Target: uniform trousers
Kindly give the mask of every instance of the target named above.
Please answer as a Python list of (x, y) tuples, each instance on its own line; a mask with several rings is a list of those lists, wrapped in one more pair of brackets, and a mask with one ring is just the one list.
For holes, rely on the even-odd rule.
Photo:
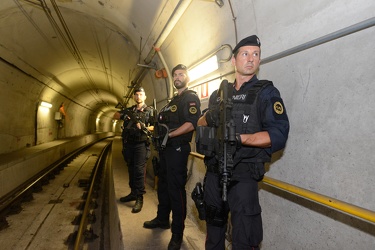
[[(226, 203), (222, 201), (222, 189), (220, 183), (220, 174), (209, 172), (207, 172), (204, 188), (204, 199), (207, 206), (212, 206), (224, 210), (224, 218), (228, 216), (229, 210), (232, 227), (232, 250), (247, 249), (258, 249), (258, 246), (262, 240), (263, 236), (261, 212), (261, 208), (259, 203), (258, 188), (258, 182), (251, 178), (249, 173), (241, 173), (240, 180), (232, 181), (228, 190)], [(221, 227), (207, 224), (207, 235), (205, 244), (205, 248), (211, 250), (225, 250), (225, 235), (227, 228), (227, 223)]]
[(159, 152), (160, 162), (158, 189), (157, 191), (159, 204), (158, 205), (157, 217), (159, 220), (164, 222), (169, 221), (170, 212), (172, 211), (172, 219), (171, 230), (173, 234), (183, 234), (185, 226), (186, 212), (186, 192), (185, 187), (187, 179), (187, 165), (188, 159), (191, 149), (189, 143), (178, 145), (167, 145), (165, 149)]
[(147, 161), (147, 158), (149, 147), (146, 142), (134, 142), (130, 143), (124, 144), (123, 153), (124, 158), (127, 163), (129, 176), (129, 185), (131, 189), (131, 194), (138, 196), (142, 195), (146, 193), (145, 188), (145, 165)]

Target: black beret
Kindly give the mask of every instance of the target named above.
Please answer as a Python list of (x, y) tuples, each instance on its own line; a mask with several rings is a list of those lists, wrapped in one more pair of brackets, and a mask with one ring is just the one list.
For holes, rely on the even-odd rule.
[(261, 45), (259, 38), (255, 35), (253, 35), (248, 37), (247, 37), (243, 39), (237, 44), (233, 50), (233, 53), (237, 53), (236, 52), (240, 47), (245, 46), (256, 46), (260, 47)]
[(172, 76), (173, 76), (175, 71), (178, 70), (183, 70), (188, 71), (187, 67), (186, 66), (182, 64), (179, 64), (173, 68), (172, 71)]
[(136, 87), (133, 92), (134, 95), (136, 92), (145, 92), (145, 91), (143, 87)]

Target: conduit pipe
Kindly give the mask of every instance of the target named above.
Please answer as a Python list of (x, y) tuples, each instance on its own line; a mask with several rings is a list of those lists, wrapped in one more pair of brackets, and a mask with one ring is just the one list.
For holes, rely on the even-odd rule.
[(170, 84), (169, 85), (169, 90), (167, 94), (167, 99), (172, 97), (174, 93), (174, 90), (173, 85), (174, 87), (173, 79), (170, 72), (169, 73), (169, 68), (160, 50), (160, 48), (156, 48), (156, 47), (154, 48), (158, 55), (163, 65), (167, 72), (168, 79)]
[[(265, 64), (282, 58), (302, 51), (319, 45), (336, 39), (371, 27), (375, 25), (375, 18), (371, 18), (364, 21), (348, 27), (329, 34), (319, 38), (313, 40), (284, 51), (273, 55), (261, 60), (261, 64)], [(224, 76), (223, 76), (213, 78), (200, 83), (194, 85), (194, 87), (201, 85), (207, 82), (211, 82)], [(236, 72), (233, 70), (223, 75), (234, 74)]]
[(159, 47), (163, 44), (165, 40), (169, 35), (170, 33), (174, 28), (181, 17), (185, 12), (189, 6), (191, 4), (192, 0), (180, 0), (166, 24), (163, 29), (161, 33), (154, 43), (154, 47)]
[[(157, 39), (156, 40), (153, 47), (156, 48), (160, 48), (163, 43), (175, 26), (185, 12), (193, 0), (180, 0)], [(132, 86), (137, 86), (144, 76), (146, 69), (142, 68), (137, 74), (131, 82)], [(159, 56), (161, 55), (160, 51), (156, 51), (152, 48), (144, 60), (145, 64), (149, 64), (157, 52)], [(173, 82), (171, 78), (168, 66), (165, 64), (165, 60), (160, 58), (162, 62), (164, 67), (167, 71), (169, 77), (170, 85), (169, 97), (172, 97), (173, 93)], [(125, 102), (127, 103), (130, 98), (133, 89), (129, 89), (126, 96), (127, 100)]]
[(337, 31), (318, 38), (292, 48), (263, 59), (262, 58), (261, 64), (263, 64), (271, 62), (279, 59), (296, 53), (316, 46), (342, 37), (359, 31), (364, 29), (369, 28), (375, 25), (375, 17), (374, 17), (358, 23)]
[(189, 68), (193, 68), (197, 66), (208, 59), (217, 54), (217, 52), (218, 52), (227, 48), (229, 49), (230, 53), (228, 57), (224, 59), (221, 59), (217, 62), (222, 63), (224, 63), (230, 61), (232, 56), (232, 48), (229, 44), (226, 44), (222, 45), (217, 49), (204, 57), (197, 62), (189, 66)]

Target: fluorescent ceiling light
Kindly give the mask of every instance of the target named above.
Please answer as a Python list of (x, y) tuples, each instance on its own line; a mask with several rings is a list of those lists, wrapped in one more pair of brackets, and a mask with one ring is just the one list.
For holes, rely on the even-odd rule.
[(52, 106), (53, 105), (47, 102), (42, 101), (40, 105), (40, 106), (48, 108), (51, 108)]
[(193, 81), (202, 77), (218, 69), (218, 65), (217, 56), (215, 55), (211, 57), (198, 65), (190, 70), (189, 69), (189, 73), (190, 81)]

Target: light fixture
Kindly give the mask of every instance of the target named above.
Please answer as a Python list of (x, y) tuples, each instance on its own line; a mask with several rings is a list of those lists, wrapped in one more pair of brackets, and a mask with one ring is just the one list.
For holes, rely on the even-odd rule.
[(189, 74), (190, 80), (191, 82), (204, 76), (218, 69), (218, 62), (217, 57), (218, 56), (214, 55), (209, 58), (196, 66), (189, 70)]
[(53, 105), (47, 102), (42, 101), (40, 104), (40, 106), (48, 108), (51, 108), (52, 106)]
[(223, 0), (215, 0), (216, 4), (221, 8), (224, 4)]
[(57, 121), (61, 121), (62, 120), (62, 116), (61, 112), (57, 111), (56, 113), (55, 111), (55, 120)]

